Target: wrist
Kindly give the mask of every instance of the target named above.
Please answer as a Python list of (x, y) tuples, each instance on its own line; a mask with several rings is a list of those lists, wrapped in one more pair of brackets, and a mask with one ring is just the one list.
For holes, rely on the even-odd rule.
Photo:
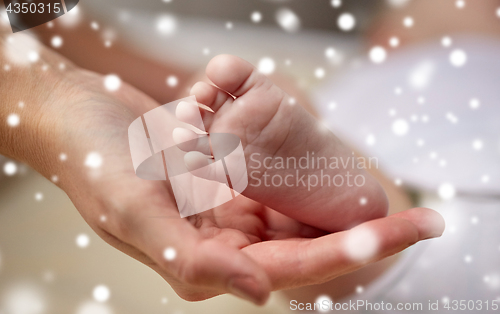
[[(0, 100), (2, 104), (0, 108), (0, 153), (26, 163), (47, 177), (53, 172), (51, 164), (47, 159), (51, 157), (56, 141), (55, 131), (60, 122), (58, 113), (64, 106), (64, 100), (71, 89), (70, 84), (66, 78), (73, 75), (78, 69), (69, 62), (48, 49), (38, 44), (37, 50), (39, 55), (39, 60), (27, 64), (17, 63), (6, 54), (0, 57)], [(28, 36), (23, 34), (15, 35), (10, 34), (0, 36), (0, 48), (5, 51), (17, 47), (10, 47), (9, 37), (17, 39), (21, 36)]]

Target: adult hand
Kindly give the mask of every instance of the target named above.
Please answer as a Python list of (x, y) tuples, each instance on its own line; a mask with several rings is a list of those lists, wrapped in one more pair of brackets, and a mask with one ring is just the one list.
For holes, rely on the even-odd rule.
[[(262, 305), (272, 290), (282, 289), (323, 282), (400, 251), (418, 241), (440, 235), (444, 226), (438, 214), (428, 209), (415, 209), (385, 218), (368, 222), (348, 231), (330, 234), (298, 222), (241, 196), (222, 206), (187, 219), (180, 219), (168, 182), (140, 180), (134, 173), (128, 147), (127, 130), (130, 123), (138, 116), (158, 106), (155, 101), (124, 83), (118, 90), (111, 92), (105, 89), (102, 76), (77, 68), (47, 50), (42, 50), (41, 61), (49, 65), (47, 72), (33, 66), (27, 68), (13, 67), (6, 84), (0, 86), (2, 99), (7, 105), (0, 109), (0, 117), (3, 122), (10, 112), (18, 111), (21, 123), (16, 127), (0, 126), (0, 152), (25, 162), (61, 187), (68, 195), (86, 221), (100, 237), (113, 246), (150, 267), (166, 279), (180, 297), (190, 301), (206, 299), (224, 293), (231, 293)], [(361, 259), (353, 258), (346, 250), (350, 237), (362, 228), (370, 229), (376, 240), (376, 250)], [(20, 100), (26, 105), (22, 110), (16, 107)], [(67, 155), (66, 161), (60, 161), (60, 154)], [(58, 67), (62, 61), (66, 66), (63, 71)]]

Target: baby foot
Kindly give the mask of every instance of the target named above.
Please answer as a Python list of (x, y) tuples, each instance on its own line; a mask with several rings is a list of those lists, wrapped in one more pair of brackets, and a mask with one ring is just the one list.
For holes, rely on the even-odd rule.
[[(364, 221), (386, 216), (388, 204), (384, 191), (375, 179), (362, 166), (368, 167), (368, 159), (359, 158), (322, 124), (265, 76), (257, 71), (251, 64), (237, 57), (226, 55), (220, 55), (211, 60), (206, 69), (206, 74), (215, 86), (202, 82), (195, 83), (191, 91), (199, 103), (210, 108), (214, 113), (202, 109), (203, 122), (208, 133), (232, 133), (241, 139), (247, 164), (248, 186), (242, 194), (299, 221), (327, 231), (337, 231), (349, 228)], [(200, 143), (198, 151), (208, 155), (207, 143)]]

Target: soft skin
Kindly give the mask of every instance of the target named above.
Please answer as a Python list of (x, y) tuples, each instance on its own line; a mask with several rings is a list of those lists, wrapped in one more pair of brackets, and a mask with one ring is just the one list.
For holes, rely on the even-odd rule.
[[(237, 57), (228, 55), (220, 55), (211, 60), (206, 69), (206, 75), (216, 86), (201, 82), (194, 85), (191, 92), (200, 103), (214, 110), (214, 114), (207, 111), (202, 111), (206, 128), (209, 133), (231, 133), (237, 135), (242, 141), (247, 162), (248, 174), (257, 173), (257, 176), (250, 176), (249, 185), (243, 194), (248, 197), (306, 224), (331, 232), (348, 229), (362, 222), (383, 217), (387, 214), (388, 204), (387, 198), (380, 184), (365, 170), (350, 162), (355, 158), (352, 151), (342, 144), (340, 140), (299, 104), (249, 63)], [(282, 169), (280, 161), (292, 157), (297, 161), (308, 154), (315, 157), (326, 157), (327, 165), (323, 162), (319, 168), (309, 163), (309, 169), (301, 169), (298, 177), (296, 168)], [(311, 179), (314, 187), (308, 186), (307, 175), (314, 176), (320, 180), (323, 176), (343, 178), (344, 183), (336, 186), (331, 182), (318, 183)], [(269, 179), (276, 175), (282, 178), (292, 176), (292, 184), (264, 185), (264, 173)], [(339, 169), (330, 166), (332, 156), (347, 163), (339, 163)], [(357, 185), (352, 182), (356, 176), (363, 179), (364, 184)], [(297, 183), (297, 179), (305, 175), (305, 181)], [(366, 199), (366, 204), (359, 200)]]

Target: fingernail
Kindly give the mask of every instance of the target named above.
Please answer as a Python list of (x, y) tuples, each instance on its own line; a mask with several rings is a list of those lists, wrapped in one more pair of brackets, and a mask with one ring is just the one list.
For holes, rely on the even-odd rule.
[(417, 226), (419, 229), (421, 240), (429, 239), (433, 238), (440, 237), (444, 231), (445, 227), (445, 222), (442, 216), (437, 212), (432, 210), (428, 210), (428, 214), (420, 218), (422, 219), (417, 220)]
[(246, 276), (241, 276), (232, 278), (229, 283), (229, 287), (230, 292), (234, 295), (252, 302), (258, 305), (263, 305), (267, 301), (269, 294), (268, 292), (262, 292), (257, 282), (254, 278)]
[(213, 109), (203, 104), (198, 103), (198, 107), (204, 110), (208, 111), (212, 113), (214, 113)]

